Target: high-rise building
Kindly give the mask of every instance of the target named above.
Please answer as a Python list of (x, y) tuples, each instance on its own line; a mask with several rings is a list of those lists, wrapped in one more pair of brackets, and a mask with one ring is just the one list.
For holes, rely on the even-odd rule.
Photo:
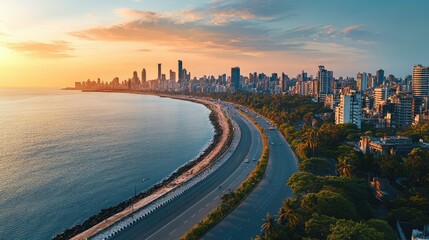
[(182, 60), (178, 60), (178, 82), (180, 83), (182, 82), (184, 78), (183, 71), (183, 64)]
[(368, 87), (368, 82), (367, 73), (364, 72), (362, 73), (359, 72), (357, 75), (357, 91), (365, 91)]
[(349, 93), (341, 94), (339, 103), (335, 110), (335, 123), (338, 124), (352, 123), (356, 125), (359, 129), (361, 128), (362, 110), (362, 95), (360, 92), (352, 91)]
[(168, 80), (173, 81), (175, 82), (176, 80), (176, 73), (172, 70), (170, 70), (170, 79)]
[(367, 73), (367, 81), (368, 85), (367, 87), (372, 89), (373, 87), (374, 89), (374, 78), (371, 73)]
[(429, 66), (416, 65), (413, 69), (412, 88), (412, 92), (415, 98), (416, 97), (424, 97), (429, 95)]
[(374, 87), (377, 87), (383, 84), (384, 78), (384, 70), (380, 69), (376, 71), (376, 82), (375, 80), (374, 84), (375, 82)]
[(320, 65), (319, 67), (318, 74), (317, 78), (319, 82), (318, 86), (318, 90), (319, 100), (323, 102), (326, 95), (331, 93), (332, 92), (331, 89), (332, 85), (331, 81), (333, 77), (333, 72), (331, 71), (327, 71), (323, 65)]
[(391, 101), (394, 105), (394, 112), (392, 118), (392, 124), (396, 127), (402, 127), (409, 126), (412, 124), (413, 116), (413, 97), (411, 94), (403, 93), (399, 93), (391, 98)]
[(302, 72), (300, 76), (301, 80), (303, 81), (307, 81), (308, 79), (308, 75), (306, 71), (305, 73), (303, 69)]
[(134, 71), (133, 74), (133, 78), (132, 79), (134, 82), (138, 82), (139, 80), (137, 71)]
[(270, 79), (270, 81), (276, 81), (278, 78), (278, 74), (276, 73), (272, 73), (272, 75)]
[(161, 63), (158, 63), (158, 80), (161, 80), (162, 78), (162, 76)]
[(240, 81), (240, 68), (238, 67), (233, 67), (235, 68), (231, 68), (231, 86), (235, 89), (233, 90), (237, 90), (239, 89)]
[(283, 71), (282, 76), (280, 82), (280, 87), (282, 92), (286, 92), (288, 88), (288, 84), (290, 80), (288, 76), (289, 75), (286, 75)]
[(390, 93), (391, 93), (389, 89), (385, 86), (379, 86), (381, 87), (376, 87), (374, 90), (375, 103), (374, 104), (375, 108), (378, 109), (387, 98), (390, 97)]
[(141, 78), (143, 84), (147, 83), (146, 82), (146, 71), (144, 67), (141, 74), (142, 74), (142, 78), (141, 76), (142, 80)]

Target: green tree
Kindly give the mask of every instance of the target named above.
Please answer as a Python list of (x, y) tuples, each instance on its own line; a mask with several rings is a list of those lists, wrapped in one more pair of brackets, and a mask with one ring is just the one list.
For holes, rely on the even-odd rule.
[(310, 128), (306, 129), (302, 137), (304, 144), (312, 149), (312, 155), (314, 158), (315, 154), (315, 150), (317, 147), (319, 143), (319, 132), (317, 128), (315, 127), (308, 127)]
[(300, 208), (300, 204), (299, 200), (291, 198), (287, 198), (283, 203), (283, 206), (279, 209), (278, 223), (283, 224), (287, 224), (290, 228), (295, 228), (302, 223), (302, 219), (303, 219)]
[(311, 124), (311, 123), (313, 119), (313, 115), (315, 115), (311, 112), (306, 113), (303, 118), (303, 119), (306, 123)]
[(273, 239), (275, 235), (276, 230), (275, 229), (275, 222), (274, 218), (271, 217), (269, 213), (267, 213), (262, 226), (262, 230), (265, 238), (268, 239)]
[(383, 234), (377, 231), (373, 228), (363, 223), (359, 223), (349, 220), (344, 220), (342, 219), (337, 221), (335, 225), (331, 227), (331, 232), (326, 239), (331, 240), (376, 240), (383, 239)]
[(317, 206), (315, 212), (325, 215), (337, 218), (346, 219), (358, 219), (359, 217), (356, 211), (355, 205), (348, 200), (341, 194), (325, 190), (321, 190), (317, 195)]
[(425, 223), (429, 221), (428, 216), (426, 216), (425, 212), (414, 208), (408, 207), (400, 207), (402, 208), (395, 209), (389, 212), (388, 216), (391, 221), (395, 221), (396, 220), (410, 222), (414, 224), (415, 225), (422, 225), (422, 223)]
[(311, 149), (309, 148), (307, 144), (303, 143), (298, 143), (296, 147), (296, 152), (300, 159), (305, 159), (309, 157), (311, 153)]
[(352, 159), (349, 156), (345, 155), (347, 156), (342, 156), (338, 158), (338, 164), (336, 164), (337, 170), (340, 174), (341, 176), (352, 177), (353, 175), (353, 173), (356, 168), (355, 166), (351, 164)]
[(392, 229), (390, 225), (385, 221), (377, 219), (371, 219), (366, 222), (367, 225), (370, 226), (378, 231), (384, 235), (384, 238), (380, 239), (381, 240), (393, 240), (398, 239), (396, 232)]
[(323, 176), (328, 175), (332, 172), (331, 169), (331, 164), (328, 160), (324, 158), (319, 158), (313, 157), (311, 158), (302, 160), (298, 167), (299, 170), (302, 171), (313, 173), (315, 175)]
[(365, 179), (359, 178), (339, 177), (327, 176), (320, 180), (324, 190), (328, 190), (333, 192), (340, 193), (356, 206), (356, 208), (360, 216), (364, 218), (368, 218), (372, 217), (372, 210), (368, 202), (371, 195), (369, 185)]
[(319, 179), (314, 174), (306, 172), (297, 172), (299, 173), (294, 173), (288, 180), (287, 184), (291, 187), (294, 193), (295, 194), (299, 196), (302, 195), (312, 192), (317, 192), (321, 189), (321, 185)]
[(405, 168), (407, 172), (407, 179), (409, 183), (413, 186), (423, 186), (427, 183), (429, 183), (429, 153), (417, 148), (415, 148), (410, 152), (408, 156), (405, 160)]
[(380, 175), (388, 179), (392, 182), (398, 177), (401, 175), (401, 165), (398, 159), (397, 159), (393, 156), (383, 156), (380, 162)]
[(336, 224), (336, 218), (318, 214), (313, 214), (312, 218), (305, 223), (305, 230), (306, 236), (311, 238), (318, 239), (326, 239), (330, 232), (330, 228), (331, 226)]

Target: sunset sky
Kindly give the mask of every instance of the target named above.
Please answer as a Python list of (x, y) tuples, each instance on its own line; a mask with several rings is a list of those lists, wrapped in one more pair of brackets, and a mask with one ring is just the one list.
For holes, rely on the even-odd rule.
[(255, 71), (264, 73), (283, 72), (295, 77), (302, 69), (314, 75), (318, 65), (325, 65), (336, 76), (355, 76), (358, 71), (373, 72), (380, 68), (385, 69), (386, 73), (401, 77), (411, 73), (412, 66), (419, 63), (429, 66), (429, 0), (356, 0), (352, 1), (338, 0), (328, 0), (324, 1), (308, 0), (291, 1), (287, 0), (101, 0), (96, 1), (78, 0), (71, 1), (37, 0), (0, 0), (0, 87), (59, 87), (72, 86), (75, 81), (94, 80), (98, 78), (109, 82), (116, 76), (122, 79), (130, 78), (134, 70), (140, 71), (145, 67), (150, 79), (156, 78), (157, 62), (163, 63), (163, 73), (168, 73), (169, 69), (177, 70), (177, 60), (182, 59), (187, 70), (191, 72), (192, 76), (230, 74), (230, 67), (239, 66), (243, 76)]

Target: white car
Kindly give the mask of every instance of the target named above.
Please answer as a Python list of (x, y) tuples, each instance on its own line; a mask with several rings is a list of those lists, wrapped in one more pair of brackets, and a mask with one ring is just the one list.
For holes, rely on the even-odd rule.
[(249, 159), (246, 158), (244, 162), (247, 163), (251, 162), (249, 160)]

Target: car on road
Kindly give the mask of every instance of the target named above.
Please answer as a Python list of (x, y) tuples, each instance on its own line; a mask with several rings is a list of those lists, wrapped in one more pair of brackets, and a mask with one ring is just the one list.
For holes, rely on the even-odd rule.
[(253, 158), (253, 161), (257, 161), (257, 159), (255, 158)]
[(249, 163), (250, 162), (248, 158), (246, 158), (244, 162), (247, 163)]
[(274, 142), (270, 142), (271, 145), (275, 145), (275, 143)]

